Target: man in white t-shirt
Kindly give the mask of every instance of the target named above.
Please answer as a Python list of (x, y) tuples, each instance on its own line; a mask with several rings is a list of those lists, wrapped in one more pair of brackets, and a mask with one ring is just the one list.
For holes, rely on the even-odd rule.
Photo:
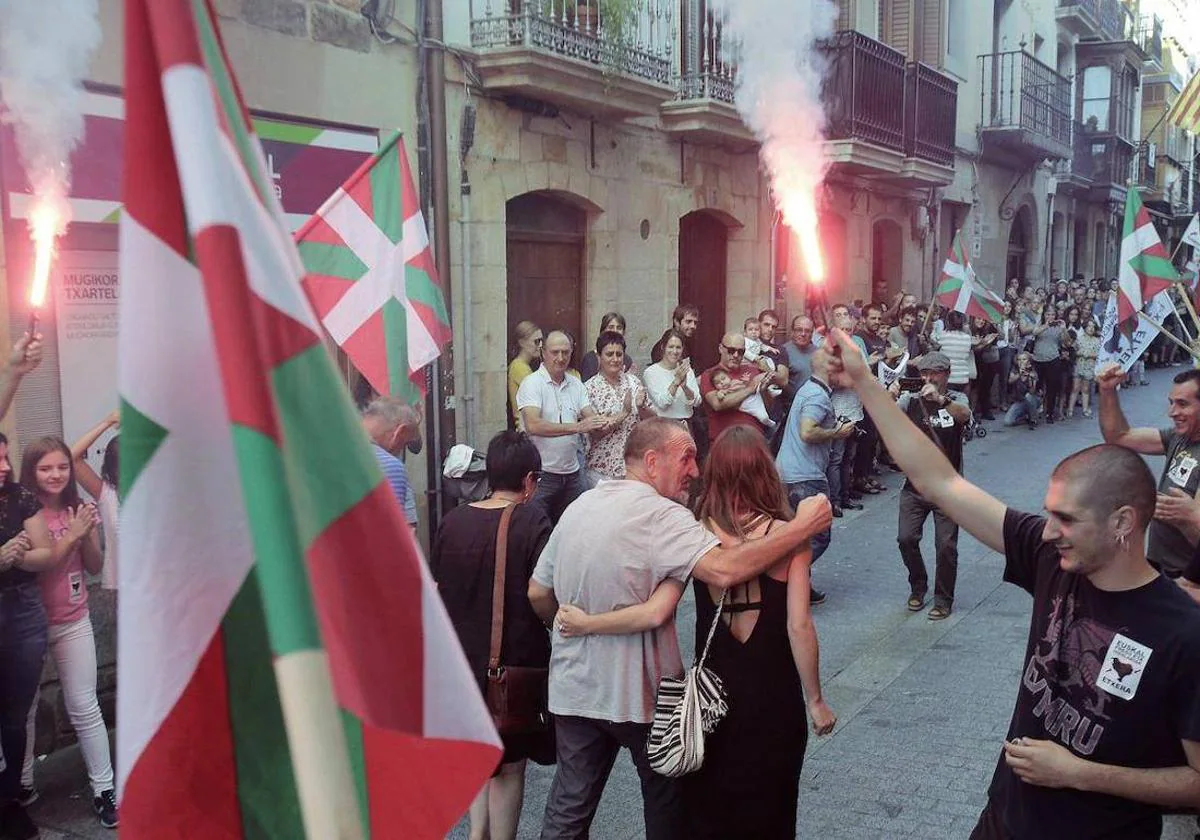
[[(631, 433), (625, 449), (626, 479), (604, 482), (568, 508), (542, 553), (529, 584), (529, 596), (535, 612), (549, 625), (561, 603), (575, 605), (591, 615), (646, 602), (660, 583), (672, 579), (682, 585), (690, 575), (724, 588), (757, 576), (832, 521), (826, 497), (813, 497), (798, 508), (796, 518), (762, 538), (731, 547), (722, 546), (684, 506), (690, 482), (698, 476), (695, 444), (687, 430), (665, 417), (642, 420)], [(586, 837), (618, 750), (629, 749), (642, 784), (646, 840), (681, 837), (682, 814), (678, 780), (659, 775), (649, 768), (646, 748), (658, 684), (663, 676), (680, 676), (684, 672), (672, 612), (654, 628), (630, 635), (552, 636), (548, 707), (555, 717), (557, 767), (546, 808), (541, 840)]]
[(563, 512), (585, 489), (579, 454), (582, 434), (605, 428), (610, 419), (599, 416), (592, 407), (583, 384), (578, 378), (567, 373), (573, 349), (571, 339), (562, 331), (553, 331), (546, 337), (543, 348), (543, 365), (524, 379), (517, 391), (516, 404), (526, 431), (530, 436), (542, 459), (542, 473), (533, 502), (543, 508), (553, 523), (557, 523)]

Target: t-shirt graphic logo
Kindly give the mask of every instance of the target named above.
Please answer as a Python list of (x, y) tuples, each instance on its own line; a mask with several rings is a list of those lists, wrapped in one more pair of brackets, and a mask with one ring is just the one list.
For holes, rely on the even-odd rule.
[(1189, 482), (1198, 463), (1196, 459), (1186, 452), (1180, 452), (1175, 458), (1168, 473), (1168, 477), (1171, 482), (1181, 487), (1187, 487)]
[(1134, 697), (1148, 661), (1153, 650), (1119, 633), (1114, 636), (1108, 649), (1104, 664), (1097, 678), (1096, 684), (1098, 688), (1116, 697), (1128, 700)]
[(83, 589), (83, 580), (81, 572), (73, 572), (68, 575), (69, 597), (70, 603), (77, 603), (82, 599)]
[(953, 417), (946, 409), (941, 409), (935, 414), (930, 415), (930, 426), (936, 428), (953, 428), (955, 424)]

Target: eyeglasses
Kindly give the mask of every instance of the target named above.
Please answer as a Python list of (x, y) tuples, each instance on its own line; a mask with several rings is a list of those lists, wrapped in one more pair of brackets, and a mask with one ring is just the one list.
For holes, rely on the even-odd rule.
[(721, 347), (727, 352), (733, 355), (744, 355), (745, 352), (745, 348), (734, 347), (730, 347), (726, 345), (722, 344)]
[(544, 343), (544, 338), (535, 338), (532, 342), (536, 345), (543, 345)]

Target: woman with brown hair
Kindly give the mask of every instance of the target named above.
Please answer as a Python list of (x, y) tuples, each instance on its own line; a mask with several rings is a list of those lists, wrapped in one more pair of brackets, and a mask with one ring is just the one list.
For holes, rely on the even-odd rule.
[[(704, 765), (682, 779), (688, 838), (794, 838), (799, 781), (807, 738), (806, 706), (818, 736), (832, 732), (837, 719), (821, 694), (818, 641), (809, 606), (811, 552), (807, 546), (793, 555), (784, 556), (763, 576), (724, 591), (693, 580), (696, 603), (696, 647), (702, 648), (720, 603), (721, 611), (706, 664), (724, 683), (729, 711), (706, 741)], [(794, 515), (762, 435), (747, 427), (731, 427), (718, 438), (704, 467), (704, 490), (698, 502), (698, 517), (729, 541), (757, 540)], [(592, 617), (569, 604), (561, 607), (555, 622), (560, 632), (569, 635), (636, 632), (644, 626), (643, 616), (661, 608), (660, 599), (679, 598), (679, 587), (666, 583), (644, 604)]]
[(520, 385), (532, 372), (536, 364), (540, 362), (544, 343), (543, 331), (533, 322), (526, 320), (518, 323), (515, 329), (516, 353), (509, 365), (507, 381), (510, 426), (523, 431), (521, 416), (516, 406), (516, 395)]

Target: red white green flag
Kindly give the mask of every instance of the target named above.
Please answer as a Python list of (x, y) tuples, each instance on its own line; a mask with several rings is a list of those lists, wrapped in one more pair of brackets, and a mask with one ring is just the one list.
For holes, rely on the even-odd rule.
[(300, 285), (303, 269), (285, 227), (208, 5), (204, 0), (125, 0), (127, 148), (119, 247), (124, 286), (120, 308), (119, 377), (122, 405), (122, 539), (118, 759), (123, 838), (137, 840), (288, 838), (440, 838), (454, 824), (501, 757), (498, 738), (402, 512), (382, 478)]
[(1003, 322), (1004, 300), (980, 281), (971, 266), (964, 242), (963, 232), (960, 228), (956, 235), (944, 265), (941, 280), (934, 293), (937, 302), (950, 309), (972, 317), (984, 318), (998, 325)]
[(1150, 300), (1178, 280), (1178, 275), (1136, 189), (1130, 189), (1127, 198), (1119, 263), (1117, 301), (1118, 305), (1117, 326), (1127, 329), (1136, 326), (1137, 313), (1143, 310)]
[(437, 358), (451, 335), (450, 323), (438, 279), (424, 221), (401, 135), (396, 134), (339, 188), (294, 236), (306, 271), (304, 288), (325, 329), (377, 392), (416, 400), (425, 394), (423, 368)]

